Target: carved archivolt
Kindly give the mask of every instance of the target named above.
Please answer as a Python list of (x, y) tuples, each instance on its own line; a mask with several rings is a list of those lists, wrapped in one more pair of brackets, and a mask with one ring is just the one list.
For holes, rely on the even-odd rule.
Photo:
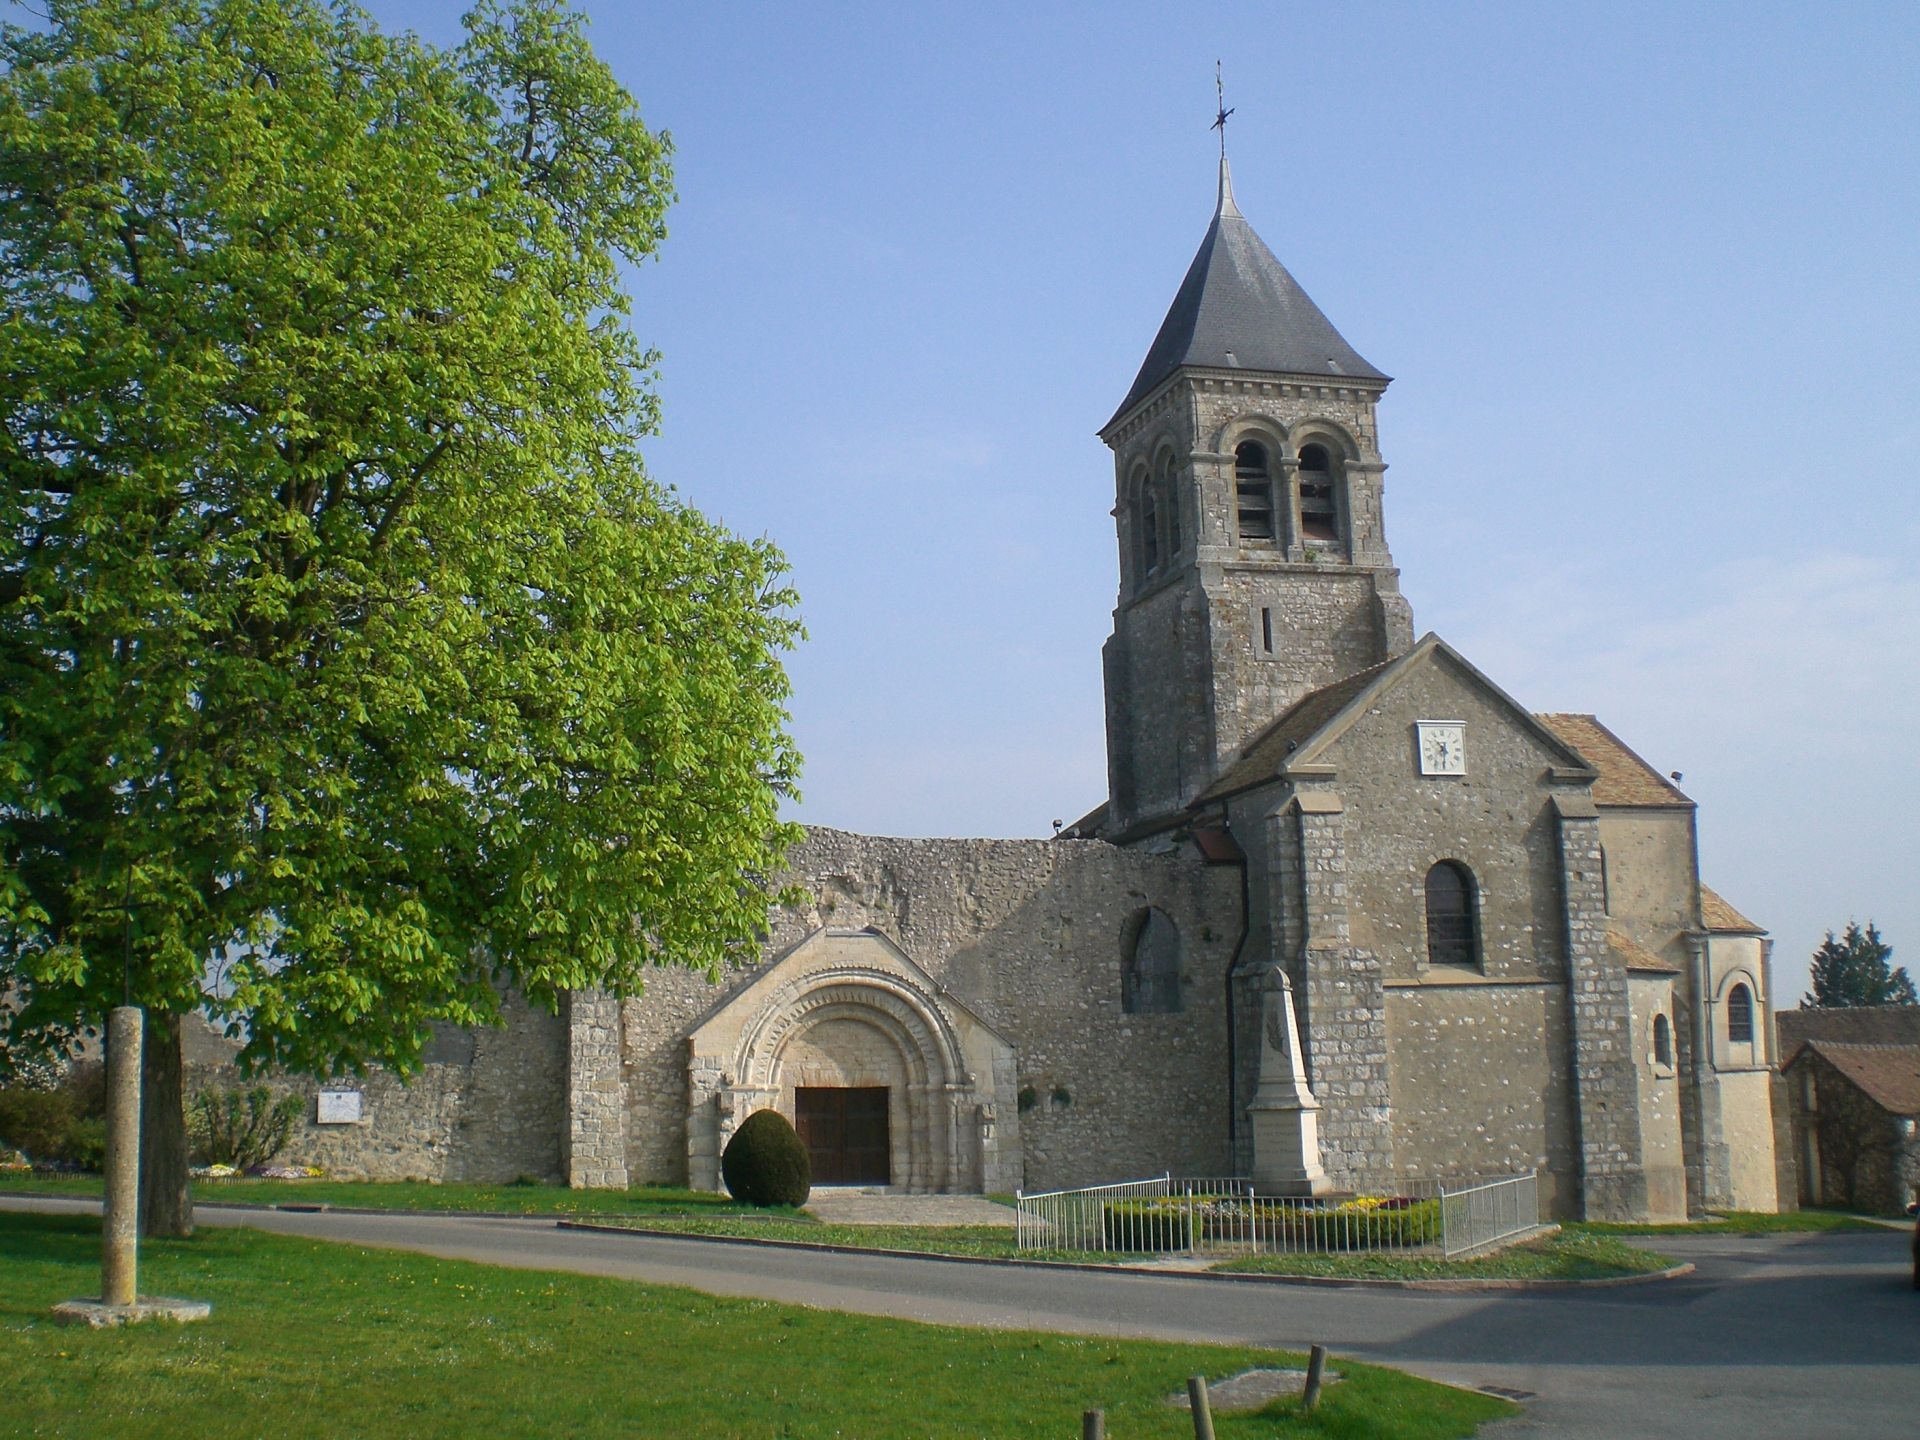
[(769, 996), (756, 1017), (743, 1031), (733, 1070), (745, 1085), (772, 1085), (778, 1059), (791, 1039), (827, 1018), (856, 1019), (876, 1026), (898, 1046), (915, 1085), (971, 1083), (957, 1036), (935, 998), (899, 975), (868, 966), (837, 966), (801, 975)]

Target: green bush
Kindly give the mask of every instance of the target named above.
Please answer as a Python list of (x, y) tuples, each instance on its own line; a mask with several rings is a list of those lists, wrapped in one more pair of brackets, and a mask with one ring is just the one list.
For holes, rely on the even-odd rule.
[(7, 1087), (0, 1089), (0, 1147), (21, 1150), (31, 1160), (46, 1162), (61, 1159), (67, 1134), (76, 1119), (71, 1098), (64, 1090), (48, 1090)]
[(1102, 1208), (1102, 1225), (1104, 1248), (1109, 1251), (1159, 1253), (1190, 1250), (1193, 1245), (1193, 1220), (1195, 1201), (1186, 1197), (1168, 1197), (1108, 1202)]
[(97, 1171), (104, 1164), (104, 1079), (99, 1065), (75, 1065), (55, 1089), (31, 1084), (17, 1084), (0, 1087), (0, 1149), (17, 1149), (37, 1164), (66, 1163)]
[(722, 1175), (728, 1192), (738, 1201), (756, 1206), (803, 1205), (811, 1190), (811, 1168), (807, 1151), (790, 1123), (779, 1112), (765, 1108), (749, 1116), (730, 1139), (722, 1155)]
[(266, 1085), (245, 1089), (208, 1089), (193, 1095), (187, 1111), (187, 1133), (189, 1153), (193, 1163), (201, 1165), (225, 1164), (242, 1170), (270, 1162), (286, 1145), (294, 1122), (303, 1113), (305, 1102), (300, 1095), (289, 1093), (277, 1099)]

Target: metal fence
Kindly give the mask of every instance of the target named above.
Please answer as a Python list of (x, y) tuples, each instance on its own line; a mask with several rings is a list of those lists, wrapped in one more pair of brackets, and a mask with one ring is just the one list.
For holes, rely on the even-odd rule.
[(1401, 1181), (1396, 1194), (1307, 1199), (1261, 1196), (1247, 1179), (1157, 1177), (1109, 1185), (1039, 1193), (1016, 1192), (1016, 1241), (1021, 1250), (1175, 1254), (1324, 1253), (1391, 1250), (1453, 1257), (1467, 1255), (1537, 1227), (1537, 1176), (1530, 1172), (1491, 1179)]

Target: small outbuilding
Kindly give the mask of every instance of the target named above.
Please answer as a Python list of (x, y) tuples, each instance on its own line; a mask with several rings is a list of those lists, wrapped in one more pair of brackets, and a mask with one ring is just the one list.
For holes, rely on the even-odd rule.
[(1840, 1206), (1865, 1212), (1899, 1214), (1920, 1195), (1920, 1006), (1784, 1012), (1779, 1016), (1786, 1098), (1802, 1204)]

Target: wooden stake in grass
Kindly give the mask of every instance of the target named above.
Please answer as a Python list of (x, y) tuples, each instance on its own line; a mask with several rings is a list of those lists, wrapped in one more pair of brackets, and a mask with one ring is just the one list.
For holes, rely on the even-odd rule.
[(1187, 1384), (1195, 1440), (1216, 1440), (1210, 1409), (1207, 1381), (1205, 1375), (1194, 1375), (1189, 1377)]
[(1310, 1349), (1309, 1364), (1302, 1399), (1303, 1413), (1311, 1415), (1317, 1406), (1322, 1388), (1326, 1357), (1325, 1347), (1315, 1343)]
[(1097, 1409), (1083, 1412), (1082, 1440), (1105, 1440), (1104, 1411)]

